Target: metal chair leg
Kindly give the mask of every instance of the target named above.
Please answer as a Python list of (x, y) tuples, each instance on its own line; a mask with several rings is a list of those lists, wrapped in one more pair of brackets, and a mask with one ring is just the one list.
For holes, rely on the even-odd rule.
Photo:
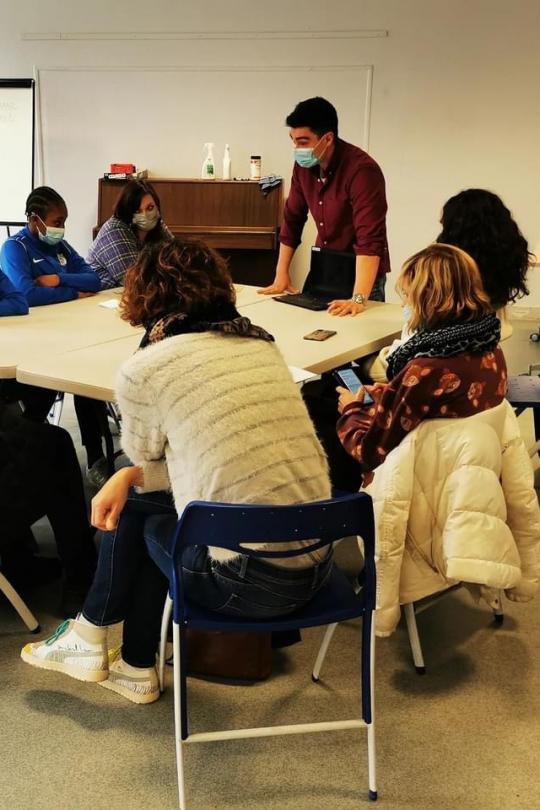
[(52, 406), (48, 417), (51, 423), (57, 426), (60, 424), (63, 409), (64, 399), (64, 393), (59, 392)]
[(416, 620), (414, 603), (403, 605), (406, 621), (409, 640), (414, 663), (417, 673), (422, 675), (426, 672)]
[(375, 730), (375, 701), (374, 697), (375, 683), (375, 622), (372, 621), (370, 636), (370, 690), (371, 712), (371, 721), (367, 726), (368, 764), (368, 782), (369, 790), (368, 795), (370, 801), (377, 801), (376, 770), (376, 753)]
[(30, 632), (35, 633), (41, 632), (39, 623), (26, 604), (4, 575), (0, 571), (0, 589), (5, 595), (19, 615), (27, 627)]
[(173, 653), (174, 657), (173, 666), (174, 690), (174, 710), (177, 776), (179, 804), (180, 810), (186, 810), (183, 758), (182, 730), (181, 683), (181, 658), (180, 629), (177, 623), (173, 621)]
[(112, 402), (106, 402), (107, 413), (108, 417), (112, 420), (115, 426), (117, 432), (117, 436), (121, 434), (121, 419), (120, 412), (116, 403)]
[(497, 626), (501, 626), (504, 622), (503, 601), (503, 591), (499, 589), (497, 601), (497, 605), (493, 607), (494, 621)]
[[(328, 648), (336, 628), (339, 624), (335, 623), (334, 624), (328, 625), (312, 671), (312, 679), (314, 683), (319, 682), (320, 670), (325, 659)], [(359, 580), (354, 587), (355, 593), (359, 593), (362, 587)]]
[(169, 594), (167, 594), (162, 617), (159, 651), (158, 664), (158, 675), (160, 692), (164, 692), (164, 677), (166, 658), (165, 654), (166, 649), (168, 629), (172, 612), (172, 600)]
[(320, 670), (324, 661), (328, 648), (338, 623), (335, 623), (327, 626), (312, 672), (312, 679), (314, 683), (319, 681)]

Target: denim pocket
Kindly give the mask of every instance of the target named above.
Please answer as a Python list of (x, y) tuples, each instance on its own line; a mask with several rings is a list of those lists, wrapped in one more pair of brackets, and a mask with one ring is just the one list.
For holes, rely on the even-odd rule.
[(298, 609), (298, 603), (291, 602), (287, 603), (283, 602), (272, 605), (265, 605), (255, 602), (253, 599), (244, 597), (237, 593), (232, 593), (222, 607), (216, 608), (216, 612), (228, 615), (244, 616), (246, 618), (258, 619), (271, 618), (288, 614)]

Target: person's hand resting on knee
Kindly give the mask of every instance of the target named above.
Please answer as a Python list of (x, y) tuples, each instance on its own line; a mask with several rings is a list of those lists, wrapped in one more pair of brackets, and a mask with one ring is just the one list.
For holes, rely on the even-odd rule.
[(91, 523), (95, 528), (105, 531), (113, 531), (117, 526), (119, 518), (128, 498), (131, 487), (143, 485), (143, 473), (141, 468), (137, 466), (129, 466), (121, 469), (112, 476), (92, 499), (91, 504)]

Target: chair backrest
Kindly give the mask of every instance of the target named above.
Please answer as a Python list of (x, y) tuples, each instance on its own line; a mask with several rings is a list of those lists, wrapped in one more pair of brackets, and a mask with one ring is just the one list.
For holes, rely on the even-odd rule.
[[(374, 537), (373, 509), (371, 499), (366, 493), (351, 493), (342, 497), (321, 501), (283, 506), (222, 503), (195, 501), (188, 504), (179, 521), (173, 551), (174, 556), (179, 543), (184, 548), (191, 545), (210, 545), (253, 556), (276, 557), (298, 556), (347, 536), (360, 534)], [(313, 545), (287, 551), (257, 550), (241, 545), (247, 543), (259, 543), (270, 544), (313, 539)]]
[[(375, 533), (372, 499), (365, 493), (351, 493), (341, 497), (322, 501), (284, 506), (222, 503), (193, 501), (186, 507), (178, 523), (172, 550), (174, 587), (177, 593), (182, 591), (176, 578), (184, 549), (195, 544), (224, 548), (240, 554), (268, 559), (300, 556), (347, 536), (362, 535), (367, 577), (374, 576), (374, 555)], [(313, 541), (299, 548), (272, 550), (268, 545), (295, 541)], [(245, 547), (246, 543), (253, 544), (261, 543), (267, 547), (257, 549)]]

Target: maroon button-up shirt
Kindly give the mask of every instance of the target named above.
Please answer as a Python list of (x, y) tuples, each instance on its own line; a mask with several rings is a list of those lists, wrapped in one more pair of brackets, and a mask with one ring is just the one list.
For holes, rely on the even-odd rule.
[(332, 159), (323, 178), (319, 166), (309, 169), (294, 165), (291, 187), (284, 211), (284, 219), (280, 232), (280, 242), (293, 248), (300, 244), (302, 231), (309, 211), (313, 217), (318, 231), (317, 246), (356, 254), (380, 257), (379, 275), (390, 272), (390, 266), (386, 234), (386, 217), (387, 207), (384, 176), (378, 164), (363, 150), (338, 138)]

